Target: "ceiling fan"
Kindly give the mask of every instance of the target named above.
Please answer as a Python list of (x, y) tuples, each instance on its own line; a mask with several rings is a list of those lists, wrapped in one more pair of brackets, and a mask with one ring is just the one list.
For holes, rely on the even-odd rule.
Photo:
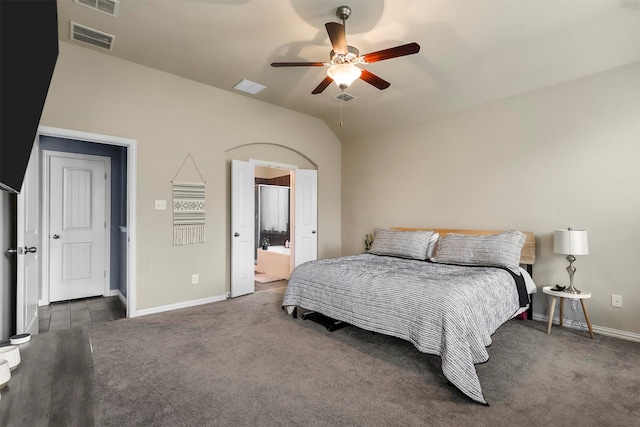
[(328, 67), (326, 78), (312, 91), (312, 95), (322, 93), (333, 81), (343, 91), (350, 86), (352, 82), (359, 78), (381, 90), (388, 88), (391, 84), (367, 70), (355, 65), (360, 64), (369, 64), (380, 61), (418, 53), (421, 47), (416, 43), (410, 43), (362, 55), (359, 54), (359, 50), (352, 46), (347, 45), (345, 33), (345, 23), (351, 14), (351, 8), (347, 6), (339, 6), (335, 15), (342, 20), (342, 24), (334, 22), (330, 22), (325, 24), (332, 46), (329, 62), (274, 62), (270, 65), (274, 67), (302, 67), (306, 66), (317, 67)]

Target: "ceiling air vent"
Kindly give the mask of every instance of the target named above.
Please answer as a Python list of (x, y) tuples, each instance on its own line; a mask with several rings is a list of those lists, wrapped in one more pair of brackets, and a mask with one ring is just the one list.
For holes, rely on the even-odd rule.
[(266, 86), (251, 81), (246, 79), (244, 79), (232, 88), (234, 89), (251, 94), (256, 94), (265, 89), (266, 89)]
[(345, 92), (343, 92), (341, 93), (335, 97), (338, 100), (342, 102), (348, 102), (358, 98)]
[(71, 21), (71, 32), (70, 36), (72, 40), (87, 44), (107, 50), (111, 51), (112, 49), (115, 36), (81, 25)]
[(82, 5), (103, 13), (116, 17), (118, 12), (119, 0), (75, 0), (75, 3)]

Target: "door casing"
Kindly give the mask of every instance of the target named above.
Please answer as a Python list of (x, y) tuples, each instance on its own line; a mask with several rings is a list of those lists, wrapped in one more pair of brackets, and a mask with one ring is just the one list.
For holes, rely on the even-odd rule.
[[(137, 240), (136, 236), (137, 226), (136, 220), (137, 216), (137, 140), (128, 138), (72, 130), (45, 126), (39, 126), (38, 131), (38, 136), (48, 136), (76, 140), (80, 142), (91, 142), (125, 147), (127, 151), (127, 211), (126, 215), (127, 233), (127, 282), (126, 286), (127, 292), (126, 300), (127, 312), (127, 317), (137, 317), (136, 302), (136, 283), (137, 269), (136, 256)], [(43, 229), (42, 236), (48, 236), (48, 230)], [(42, 254), (41, 260), (48, 259), (48, 254)], [(39, 304), (44, 305), (42, 298)], [(44, 217), (41, 209), (40, 216)], [(41, 241), (39, 245), (43, 246)], [(40, 289), (42, 294), (42, 285)]]

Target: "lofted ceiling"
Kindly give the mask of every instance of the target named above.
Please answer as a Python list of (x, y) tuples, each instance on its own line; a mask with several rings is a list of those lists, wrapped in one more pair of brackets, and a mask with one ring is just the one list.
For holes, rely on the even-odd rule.
[[(70, 21), (114, 35), (115, 39), (112, 52), (82, 44), (87, 48), (232, 92), (234, 86), (244, 78), (268, 87), (256, 95), (242, 95), (321, 118), (343, 140), (372, 133), (386, 132), (398, 127), (406, 127), (492, 101), (538, 89), (632, 63), (640, 60), (640, 0), (258, 0), (121, 0), (116, 18), (67, 0), (58, 0), (59, 39), (70, 43)], [(363, 54), (415, 41), (422, 47), (418, 54), (377, 62), (363, 67), (391, 83), (388, 89), (380, 90), (359, 79), (345, 91), (357, 98), (344, 104), (334, 98), (342, 91), (332, 83), (322, 94), (312, 95), (311, 91), (326, 77), (326, 67), (273, 68), (269, 63), (301, 61), (328, 62), (331, 46), (324, 24), (328, 22), (341, 22), (335, 13), (340, 5), (350, 5), (352, 13), (346, 24), (346, 40)]]

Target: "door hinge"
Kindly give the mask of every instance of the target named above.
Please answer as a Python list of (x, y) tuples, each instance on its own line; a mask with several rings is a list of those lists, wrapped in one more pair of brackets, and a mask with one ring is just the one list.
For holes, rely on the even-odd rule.
[(103, 274), (104, 272), (103, 277), (106, 278), (106, 270), (105, 271), (104, 269)]
[(104, 227), (106, 230), (107, 227), (106, 220), (104, 223)]
[(105, 171), (104, 177), (105, 181), (107, 178), (107, 174)]

